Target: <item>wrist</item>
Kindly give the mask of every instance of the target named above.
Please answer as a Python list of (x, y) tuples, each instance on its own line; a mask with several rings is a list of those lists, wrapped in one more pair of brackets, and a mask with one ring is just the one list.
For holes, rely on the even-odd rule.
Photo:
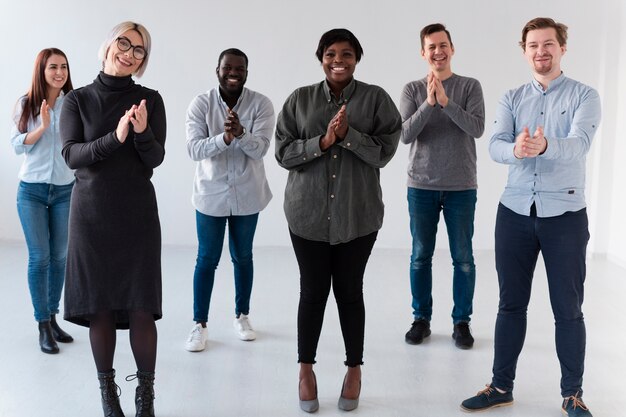
[(246, 128), (242, 126), (242, 133), (236, 136), (233, 137), (236, 139), (241, 139), (247, 132), (246, 133)]

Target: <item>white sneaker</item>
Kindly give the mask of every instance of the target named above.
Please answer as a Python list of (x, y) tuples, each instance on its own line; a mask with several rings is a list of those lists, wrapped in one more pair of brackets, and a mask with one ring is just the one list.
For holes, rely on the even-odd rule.
[(256, 339), (256, 334), (252, 327), (250, 323), (247, 315), (241, 314), (239, 318), (235, 318), (233, 324), (235, 330), (239, 338), (244, 341), (251, 341)]
[(189, 335), (185, 345), (186, 350), (192, 352), (198, 352), (204, 350), (208, 341), (208, 332), (207, 328), (198, 323), (192, 329)]

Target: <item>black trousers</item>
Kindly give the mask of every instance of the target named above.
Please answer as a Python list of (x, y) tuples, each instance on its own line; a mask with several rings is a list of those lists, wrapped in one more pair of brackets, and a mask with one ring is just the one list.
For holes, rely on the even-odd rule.
[(316, 353), (323, 322), (325, 308), (331, 286), (337, 303), (340, 322), (346, 353), (346, 365), (352, 367), (363, 364), (363, 352), (365, 321), (365, 310), (363, 296), (363, 277), (366, 265), (377, 236), (377, 232), (358, 238), (346, 243), (332, 245), (327, 242), (312, 241), (297, 236), (289, 231), (300, 270), (300, 298), (298, 312), (298, 362), (315, 364)]

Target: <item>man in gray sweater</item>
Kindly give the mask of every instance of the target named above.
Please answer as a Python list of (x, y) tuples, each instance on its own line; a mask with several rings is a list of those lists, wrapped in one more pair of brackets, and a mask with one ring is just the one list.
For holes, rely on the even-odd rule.
[(431, 334), (430, 323), (432, 312), (432, 261), (439, 218), (442, 210), (446, 225), (453, 264), (453, 338), (457, 347), (464, 349), (472, 348), (474, 342), (469, 325), (472, 308), (476, 274), (472, 246), (474, 215), (477, 196), (476, 153), (475, 140), (484, 132), (484, 105), (481, 85), (477, 80), (455, 74), (450, 70), (454, 50), (450, 34), (443, 24), (436, 23), (424, 27), (420, 34), (422, 56), (431, 69), (426, 77), (409, 83), (404, 87), (400, 103), (400, 111), (403, 123), (401, 141), (411, 146), (408, 170), (408, 202), (412, 240), (410, 275), (414, 321), (404, 340), (410, 344), (419, 344)]

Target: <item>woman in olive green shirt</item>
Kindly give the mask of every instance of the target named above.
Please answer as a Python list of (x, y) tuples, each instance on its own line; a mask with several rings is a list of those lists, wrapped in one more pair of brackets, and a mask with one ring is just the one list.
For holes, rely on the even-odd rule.
[(289, 170), (284, 206), (293, 246), (300, 269), (300, 299), (298, 313), (298, 352), (300, 367), (299, 395), (301, 409), (312, 413), (318, 409), (317, 388), (313, 367), (327, 299), (332, 285), (337, 304), (346, 353), (345, 364), (348, 368), (338, 403), (339, 408), (349, 411), (357, 407), (361, 384), (365, 314), (362, 288), (364, 271), (378, 232), (382, 224), (384, 208), (379, 180), (379, 169), (385, 166), (394, 155), (400, 136), (401, 118), (392, 100), (382, 88), (355, 80), (353, 74), (363, 52), (358, 39), (347, 29), (333, 29), (322, 36), (316, 53), (327, 78), (319, 83), (297, 89), (288, 98), (278, 116), (275, 155), (279, 164)]

